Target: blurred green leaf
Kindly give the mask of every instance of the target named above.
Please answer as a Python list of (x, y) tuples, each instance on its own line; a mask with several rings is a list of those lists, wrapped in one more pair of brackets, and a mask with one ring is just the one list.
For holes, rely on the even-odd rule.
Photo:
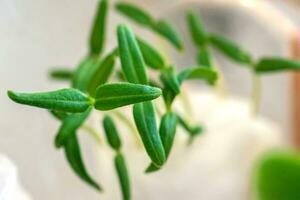
[(128, 170), (126, 166), (126, 163), (124, 158), (122, 154), (120, 153), (119, 152), (116, 156), (114, 161), (116, 170), (118, 175), (120, 186), (122, 190), (122, 192), (123, 200), (130, 200), (131, 198), (131, 193), (129, 177)]
[(127, 105), (141, 102), (146, 101), (152, 100), (159, 97), (162, 93), (160, 89), (158, 88), (153, 87), (145, 85), (128, 83), (114, 83), (112, 84), (105, 84), (98, 87), (96, 92), (95, 103), (95, 108), (99, 110), (108, 110)]
[(179, 50), (183, 50), (183, 43), (180, 37), (176, 31), (173, 28), (170, 24), (163, 20), (160, 20), (158, 21), (152, 25), (152, 29), (163, 37), (167, 40), (174, 46)]
[(210, 43), (220, 51), (227, 56), (233, 60), (239, 63), (244, 64), (248, 64), (248, 65), (252, 64), (252, 59), (250, 54), (239, 46), (239, 45), (228, 39), (221, 36), (214, 35), (210, 35), (209, 38)]
[(92, 109), (92, 107), (89, 108), (89, 109), (82, 113), (77, 113), (69, 115), (63, 119), (62, 124), (60, 127), (58, 134), (56, 135), (55, 142), (55, 146), (58, 148), (63, 146), (66, 142), (76, 131), (84, 122), (90, 114)]
[(154, 164), (158, 167), (162, 166), (164, 163), (166, 159), (164, 148), (159, 134), (157, 129), (155, 113), (153, 104), (149, 101), (150, 102), (145, 102), (137, 104), (135, 104), (133, 108), (134, 120), (142, 140), (147, 153), (151, 159)]
[(183, 120), (183, 117), (178, 114), (176, 114), (177, 116), (177, 121), (180, 126), (189, 134), (191, 139), (190, 138), (190, 143), (192, 142), (195, 137), (195, 136), (199, 135), (203, 132), (203, 128), (200, 126), (193, 126), (188, 123), (184, 118)]
[(197, 63), (200, 65), (204, 67), (208, 67), (209, 68), (213, 66), (212, 61), (212, 57), (209, 51), (207, 46), (202, 46), (204, 47), (199, 47), (197, 53)]
[(300, 70), (300, 61), (282, 58), (262, 58), (255, 66), (255, 70), (256, 72), (261, 74), (266, 73), (276, 72), (292, 70)]
[(153, 47), (145, 41), (139, 38), (138, 39), (138, 43), (144, 59), (146, 64), (150, 67), (154, 69), (161, 69), (165, 67), (165, 63), (163, 58), (161, 54)]
[(190, 11), (188, 12), (187, 13), (187, 17), (186, 15), (189, 31), (194, 43), (199, 47), (204, 45), (207, 41), (208, 36), (204, 29), (204, 28), (200, 19), (196, 14)]
[(61, 69), (51, 69), (49, 73), (49, 74), (52, 79), (59, 80), (67, 80), (65, 81), (71, 80), (73, 75), (73, 71), (69, 69), (59, 68)]
[(99, 3), (96, 15), (95, 16), (91, 32), (89, 44), (90, 46), (90, 54), (98, 55), (101, 54), (102, 50), (103, 50), (105, 41), (106, 33), (105, 34), (106, 28), (106, 21), (108, 9), (108, 0), (100, 0)]
[(70, 138), (67, 140), (65, 145), (64, 146), (65, 154), (70, 166), (79, 177), (84, 181), (94, 188), (99, 191), (102, 191), (102, 189), (98, 183), (91, 178), (89, 174), (88, 174), (83, 162), (81, 155), (80, 148), (76, 134), (77, 133), (72, 133)]
[(125, 2), (120, 2), (116, 4), (116, 9), (122, 14), (136, 22), (142, 25), (150, 26), (152, 23), (152, 19), (150, 15), (144, 10), (136, 6), (136, 5)]
[(177, 77), (175, 73), (175, 69), (172, 67), (171, 67), (161, 70), (161, 74), (160, 78), (163, 83), (173, 91), (176, 95), (180, 93), (180, 85)]
[(113, 52), (109, 54), (100, 61), (98, 61), (96, 69), (89, 82), (88, 90), (91, 95), (94, 96), (95, 94), (96, 89), (98, 86), (103, 84), (107, 82), (109, 79), (113, 71), (114, 67), (116, 54), (116, 50), (113, 51)]
[(105, 132), (107, 140), (111, 147), (117, 151), (119, 151), (119, 150), (121, 146), (121, 140), (120, 138), (116, 127), (115, 124), (110, 116), (105, 116), (103, 120), (103, 125)]
[(211, 68), (201, 66), (199, 67), (190, 67), (183, 70), (178, 74), (178, 80), (181, 85), (185, 80), (187, 80), (198, 79), (207, 81), (209, 84), (214, 85), (218, 78), (218, 75), (216, 71)]
[(262, 158), (259, 164), (257, 173), (256, 188), (257, 186), (259, 200), (300, 200), (300, 157), (297, 153), (279, 152), (273, 152), (269, 153)]
[(71, 89), (62, 89), (54, 91), (47, 92), (31, 93), (20, 93), (12, 91), (8, 91), (7, 93), (10, 99), (17, 103), (38, 107), (47, 109), (60, 111), (67, 112), (83, 112), (88, 109), (89, 106), (93, 105), (94, 99), (91, 98), (78, 90), (70, 88)]
[(133, 33), (130, 29), (130, 28), (125, 25), (119, 25), (117, 29), (118, 31), (118, 40), (120, 57), (123, 71), (126, 78), (129, 82), (134, 83), (138, 83), (147, 85), (148, 83), (148, 78), (142, 53), (141, 52), (137, 42)]

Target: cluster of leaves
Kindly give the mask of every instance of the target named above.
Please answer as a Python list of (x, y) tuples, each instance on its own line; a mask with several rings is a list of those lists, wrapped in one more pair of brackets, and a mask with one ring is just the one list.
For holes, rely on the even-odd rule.
[[(51, 78), (70, 81), (71, 87), (54, 91), (37, 93), (21, 93), (8, 91), (8, 95), (14, 102), (47, 109), (62, 122), (55, 139), (55, 147), (64, 149), (69, 164), (77, 175), (88, 184), (100, 191), (103, 189), (95, 180), (91, 178), (86, 169), (81, 156), (77, 133), (91, 114), (92, 110), (105, 111), (114, 109), (132, 104), (134, 121), (145, 149), (151, 161), (150, 165), (146, 168), (146, 172), (153, 172), (162, 168), (165, 164), (171, 151), (176, 133), (177, 124), (181, 126), (189, 133), (191, 139), (203, 132), (201, 126), (192, 126), (173, 109), (173, 102), (180, 93), (184, 82), (193, 79), (203, 80), (213, 86), (219, 77), (213, 66), (212, 57), (208, 47), (210, 45), (214, 46), (230, 58), (242, 64), (246, 64), (253, 67), (257, 73), (290, 69), (300, 69), (299, 62), (278, 58), (263, 58), (254, 65), (250, 55), (228, 39), (208, 33), (204, 29), (198, 17), (190, 11), (187, 15), (188, 26), (193, 40), (198, 50), (198, 65), (194, 67), (188, 67), (177, 73), (175, 66), (166, 64), (165, 58), (152, 46), (141, 38), (135, 35), (129, 26), (121, 24), (117, 28), (117, 34), (118, 46), (107, 54), (103, 55), (105, 45), (107, 17), (109, 6), (108, 0), (100, 0), (94, 21), (89, 42), (89, 53), (82, 60), (73, 72), (64, 68), (51, 71)], [(163, 19), (156, 20), (150, 14), (134, 5), (128, 3), (120, 2), (115, 7), (117, 11), (139, 24), (155, 32), (179, 50), (183, 49), (183, 44), (180, 37), (172, 26)], [(115, 166), (124, 199), (131, 199), (129, 175), (124, 157), (121, 151), (121, 140), (115, 124), (108, 111), (103, 120), (103, 125), (108, 143), (116, 153), (115, 160)], [(157, 125), (155, 104), (151, 102), (162, 95), (166, 108), (160, 120), (159, 129)], [(159, 82), (148, 76), (148, 70), (155, 70), (159, 76)], [(122, 65), (119, 71), (115, 69), (115, 62), (118, 57)], [(118, 78), (119, 82), (109, 83), (112, 77)]]

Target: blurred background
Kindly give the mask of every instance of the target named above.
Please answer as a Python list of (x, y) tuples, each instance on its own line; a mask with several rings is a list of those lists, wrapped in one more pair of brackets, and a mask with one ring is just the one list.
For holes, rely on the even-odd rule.
[[(62, 152), (55, 149), (53, 143), (54, 136), (59, 126), (58, 122), (52, 119), (46, 111), (17, 105), (9, 100), (6, 95), (7, 88), (19, 91), (43, 91), (55, 89), (67, 85), (52, 82), (47, 75), (49, 68), (59, 66), (74, 67), (87, 52), (87, 44), (92, 18), (96, 9), (97, 1), (93, 0), (0, 0), (0, 138), (0, 152), (10, 157), (17, 166), (20, 180), (25, 188), (29, 191), (33, 199), (51, 200), (56, 199), (67, 199), (80, 200), (86, 198), (93, 200), (102, 198), (98, 194), (80, 181), (68, 167)], [(174, 24), (176, 28), (183, 37), (187, 49), (184, 55), (176, 53), (173, 49), (143, 29), (133, 24), (134, 29), (148, 40), (161, 46), (166, 56), (180, 67), (194, 64), (195, 52), (189, 38), (185, 22), (184, 11), (191, 9), (198, 11), (209, 31), (222, 34), (238, 42), (258, 58), (263, 55), (295, 57), (299, 56), (300, 36), (300, 2), (296, 0), (180, 0), (132, 0), (158, 17), (163, 17)], [(297, 105), (298, 93), (294, 92), (300, 83), (298, 76), (290, 73), (267, 75), (263, 80), (263, 92), (261, 110), (261, 114), (276, 126), (276, 131), (280, 133), (280, 141), (286, 145), (295, 145), (300, 135), (297, 121), (300, 116)], [(251, 78), (246, 69), (236, 67), (216, 53), (216, 57), (228, 83), (228, 89), (232, 95), (242, 99), (247, 99), (251, 94)], [(82, 136), (85, 158), (89, 164), (90, 171), (97, 176), (102, 173), (97, 167), (95, 156), (99, 156), (88, 137)], [(116, 46), (115, 33), (115, 27), (120, 22), (129, 22), (112, 10), (109, 20), (108, 50)], [(210, 198), (209, 194), (195, 199), (247, 199), (245, 188), (238, 189), (233, 187), (223, 191), (224, 196)], [(222, 146), (214, 145), (213, 151), (225, 151)], [(197, 86), (192, 84), (186, 87), (193, 92)], [(219, 140), (225, 140), (227, 135), (220, 135)], [(214, 193), (213, 187), (206, 191)], [(111, 192), (117, 191), (119, 188), (112, 188)], [(279, 138), (276, 133), (274, 140)], [(144, 190), (145, 194), (152, 191)], [(202, 154), (208, 157), (212, 155)]]

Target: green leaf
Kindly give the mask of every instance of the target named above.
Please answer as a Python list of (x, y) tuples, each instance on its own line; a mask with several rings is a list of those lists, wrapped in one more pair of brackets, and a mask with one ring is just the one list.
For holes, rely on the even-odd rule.
[(152, 19), (150, 15), (144, 10), (132, 4), (124, 2), (120, 2), (116, 4), (116, 9), (122, 14), (131, 19), (137, 23), (142, 25), (149, 26), (152, 24)]
[(292, 70), (300, 70), (300, 61), (288, 59), (280, 58), (262, 58), (255, 66), (255, 70), (256, 72), (261, 74), (263, 73), (276, 72)]
[(192, 126), (178, 114), (177, 115), (177, 121), (180, 126), (189, 134), (191, 138), (190, 142), (192, 141), (195, 136), (199, 135), (203, 132), (203, 128), (200, 126)]
[(142, 53), (141, 52), (137, 42), (133, 33), (130, 28), (125, 25), (119, 25), (117, 29), (118, 33), (118, 38), (119, 50), (122, 68), (125, 76), (128, 81), (132, 83), (138, 83), (147, 85), (148, 83), (148, 78)]
[(89, 44), (90, 46), (90, 54), (98, 55), (101, 54), (102, 51), (104, 47), (105, 39), (106, 36), (105, 32), (106, 28), (106, 21), (108, 9), (108, 1), (106, 0), (100, 0), (96, 15), (94, 19), (93, 26), (91, 32)]
[(250, 65), (252, 63), (252, 59), (250, 54), (246, 51), (244, 50), (232, 41), (229, 40), (229, 39), (221, 37), (221, 36), (214, 35), (210, 35), (209, 38), (211, 44), (224, 54), (233, 60), (237, 62), (242, 64), (246, 64)]
[(216, 71), (210, 68), (201, 66), (199, 67), (190, 67), (183, 70), (178, 74), (178, 80), (181, 85), (182, 83), (182, 82), (186, 80), (199, 79), (207, 81), (209, 84), (214, 85), (218, 78), (218, 75)]
[(58, 133), (56, 136), (55, 141), (55, 146), (58, 148), (64, 145), (68, 140), (84, 122), (86, 120), (90, 113), (92, 109), (92, 107), (89, 108), (89, 109), (82, 113), (77, 113), (69, 115), (65, 118), (63, 120)]
[(209, 68), (213, 66), (212, 61), (212, 57), (209, 51), (207, 46), (202, 46), (204, 47), (199, 47), (197, 53), (197, 63), (200, 65), (204, 67), (208, 67)]
[(117, 151), (121, 148), (121, 140), (120, 138), (116, 127), (115, 124), (110, 116), (105, 116), (103, 120), (103, 125), (105, 132), (107, 140), (111, 147)]
[(199, 47), (204, 45), (207, 41), (208, 37), (206, 32), (205, 31), (201, 21), (200, 22), (200, 18), (194, 13), (190, 11), (191, 12), (188, 12), (186, 17), (189, 29), (189, 31), (194, 43)]
[(175, 73), (175, 69), (172, 67), (171, 67), (161, 70), (161, 74), (160, 78), (164, 84), (165, 85), (171, 89), (176, 95), (180, 93), (180, 85), (177, 77)]
[(152, 25), (152, 29), (166, 39), (174, 46), (178, 49), (181, 50), (183, 50), (183, 43), (180, 37), (176, 31), (174, 30), (172, 26), (165, 21), (161, 20), (158, 21)]
[(52, 69), (49, 73), (49, 74), (52, 79), (59, 80), (71, 80), (73, 75), (73, 71), (69, 69), (64, 69), (60, 68), (62, 69)]
[(89, 174), (88, 174), (83, 162), (81, 155), (80, 148), (76, 134), (77, 133), (73, 133), (69, 139), (67, 140), (65, 145), (64, 146), (65, 154), (69, 164), (76, 174), (84, 181), (94, 188), (99, 191), (102, 191), (102, 189), (98, 183), (91, 178)]
[(171, 88), (166, 85), (165, 86), (163, 89), (163, 96), (164, 102), (168, 111), (172, 110), (172, 104), (175, 99), (176, 95), (177, 96)]
[(59, 120), (63, 120), (70, 114), (68, 113), (59, 111), (51, 110), (50, 109), (50, 113), (57, 119)]
[(21, 93), (9, 91), (7, 93), (10, 99), (18, 103), (33, 106), (47, 109), (60, 111), (67, 112), (83, 112), (88, 109), (88, 107), (94, 104), (94, 99), (91, 98), (78, 90), (70, 88), (71, 89), (62, 89), (54, 91), (47, 92), (31, 93)]
[(139, 38), (138, 37), (138, 41), (137, 39), (141, 51), (146, 64), (150, 67), (154, 69), (161, 69), (165, 67), (165, 62), (161, 54), (153, 47), (150, 44), (143, 40)]
[(122, 190), (122, 192), (123, 200), (130, 200), (131, 198), (131, 193), (129, 177), (128, 170), (126, 166), (126, 163), (124, 158), (122, 154), (120, 153), (118, 153), (115, 157), (114, 164), (115, 162), (115, 166), (119, 180), (120, 186)]
[(98, 67), (98, 59), (94, 56), (88, 56), (87, 58), (83, 59), (77, 68), (74, 74), (72, 82), (72, 87), (78, 89), (83, 92), (87, 92), (88, 89), (92, 78), (96, 72), (96, 71)]
[(256, 182), (256, 186), (259, 200), (296, 200), (300, 199), (300, 190), (299, 192), (300, 184), (300, 158), (298, 153), (290, 152), (271, 152), (264, 156), (260, 161), (257, 172)]
[(166, 159), (165, 153), (161, 139), (157, 129), (155, 113), (153, 103), (149, 101), (143, 103), (135, 104), (133, 108), (133, 112), (135, 123), (139, 132), (141, 138), (147, 153), (151, 159), (154, 164), (158, 167), (162, 166), (164, 163)]
[(95, 72), (91, 78), (90, 82), (89, 80), (89, 85), (88, 89), (89, 93), (93, 96), (95, 95), (96, 88), (100, 85), (101, 85), (107, 82), (109, 79), (113, 71), (115, 62), (116, 53), (115, 51), (117, 50), (114, 50), (114, 51), (106, 56), (103, 60), (98, 62)]
[(128, 83), (114, 83), (112, 84), (105, 84), (98, 87), (96, 92), (95, 103), (95, 108), (99, 110), (108, 110), (127, 105), (152, 100), (159, 97), (162, 93), (160, 89), (158, 88), (153, 87), (145, 85)]

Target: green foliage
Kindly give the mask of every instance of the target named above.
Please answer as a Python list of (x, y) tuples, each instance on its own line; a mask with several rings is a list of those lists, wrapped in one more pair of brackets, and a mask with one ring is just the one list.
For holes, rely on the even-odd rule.
[(48, 109), (53, 110), (68, 112), (83, 112), (89, 108), (94, 103), (94, 99), (81, 92), (78, 90), (70, 88), (71, 89), (62, 89), (54, 91), (49, 92), (29, 93), (21, 93), (10, 91), (7, 92), (9, 98), (17, 103)]
[(257, 186), (258, 198), (260, 200), (296, 200), (300, 199), (300, 158), (297, 153), (279, 152), (273, 152), (264, 156), (262, 160), (260, 161), (257, 173), (256, 188)]
[(177, 77), (175, 73), (175, 69), (173, 67), (169, 67), (169, 68), (164, 69), (161, 71), (161, 75), (160, 78), (166, 87), (170, 88), (175, 95), (179, 94), (180, 92), (180, 84)]
[(200, 22), (200, 18), (194, 13), (190, 11), (191, 12), (188, 12), (186, 17), (187, 19), (188, 26), (191, 37), (192, 38), (194, 43), (199, 47), (204, 46), (207, 41), (208, 37), (206, 32), (205, 31), (201, 21)]
[(177, 119), (178, 123), (190, 136), (190, 140), (189, 142), (191, 143), (195, 137), (195, 136), (199, 135), (203, 132), (203, 128), (202, 127), (197, 125), (198, 126), (193, 126), (188, 123), (184, 118), (183, 120), (183, 117), (178, 114), (175, 115), (177, 115)]
[(160, 96), (162, 92), (159, 88), (157, 88), (145, 85), (128, 83), (115, 83), (111, 84), (108, 84), (102, 85), (97, 88), (95, 99), (95, 108), (99, 110), (108, 110), (127, 105), (152, 100)]
[(66, 116), (63, 120), (58, 133), (56, 136), (55, 141), (55, 146), (58, 148), (63, 146), (68, 140), (84, 122), (86, 120), (90, 113), (92, 109), (92, 107), (91, 107), (82, 113), (77, 113)]
[(213, 66), (212, 60), (212, 56), (208, 49), (208, 46), (201, 46), (203, 47), (199, 47), (197, 53), (197, 63), (202, 66), (204, 67), (208, 67), (208, 68)]
[(66, 142), (64, 146), (64, 149), (66, 157), (69, 163), (69, 164), (73, 170), (81, 179), (94, 188), (99, 191), (102, 191), (102, 189), (98, 183), (91, 178), (89, 174), (88, 174), (83, 162), (80, 151), (80, 148), (76, 134), (77, 133), (72, 133), (70, 137)]
[(73, 71), (69, 69), (59, 68), (61, 69), (52, 69), (49, 73), (50, 77), (55, 80), (61, 80), (66, 81), (64, 80), (68, 81), (71, 80), (73, 75)]
[(293, 60), (289, 59), (279, 58), (262, 58), (255, 66), (255, 71), (260, 74), (276, 72), (294, 70), (300, 70), (300, 61)]
[(218, 73), (214, 70), (210, 68), (203, 66), (199, 66), (201, 67), (190, 67), (183, 70), (178, 74), (178, 79), (180, 84), (181, 84), (186, 80), (191, 80), (195, 79), (204, 80), (208, 83), (212, 85), (214, 85), (216, 82), (218, 78)]
[(164, 163), (166, 159), (165, 153), (161, 139), (157, 129), (155, 113), (154, 108), (152, 102), (145, 102), (143, 103), (135, 104), (133, 108), (134, 120), (140, 135), (145, 148), (149, 156), (154, 164), (158, 167), (162, 166)]
[(121, 141), (116, 127), (115, 124), (110, 116), (105, 116), (103, 120), (103, 125), (105, 132), (107, 140), (110, 145), (114, 150), (119, 151), (119, 150), (121, 146)]
[(116, 157), (115, 155), (115, 161), (114, 159), (115, 166), (119, 180), (119, 181), (121, 188), (122, 192), (123, 200), (130, 200), (131, 198), (131, 194), (129, 177), (128, 170), (126, 166), (125, 160), (122, 154), (121, 153), (117, 153)]
[(98, 55), (101, 54), (104, 47), (105, 39), (105, 34), (108, 8), (108, 0), (100, 0), (99, 3), (98, 9), (96, 14), (91, 32), (89, 44), (90, 46), (90, 54)]

